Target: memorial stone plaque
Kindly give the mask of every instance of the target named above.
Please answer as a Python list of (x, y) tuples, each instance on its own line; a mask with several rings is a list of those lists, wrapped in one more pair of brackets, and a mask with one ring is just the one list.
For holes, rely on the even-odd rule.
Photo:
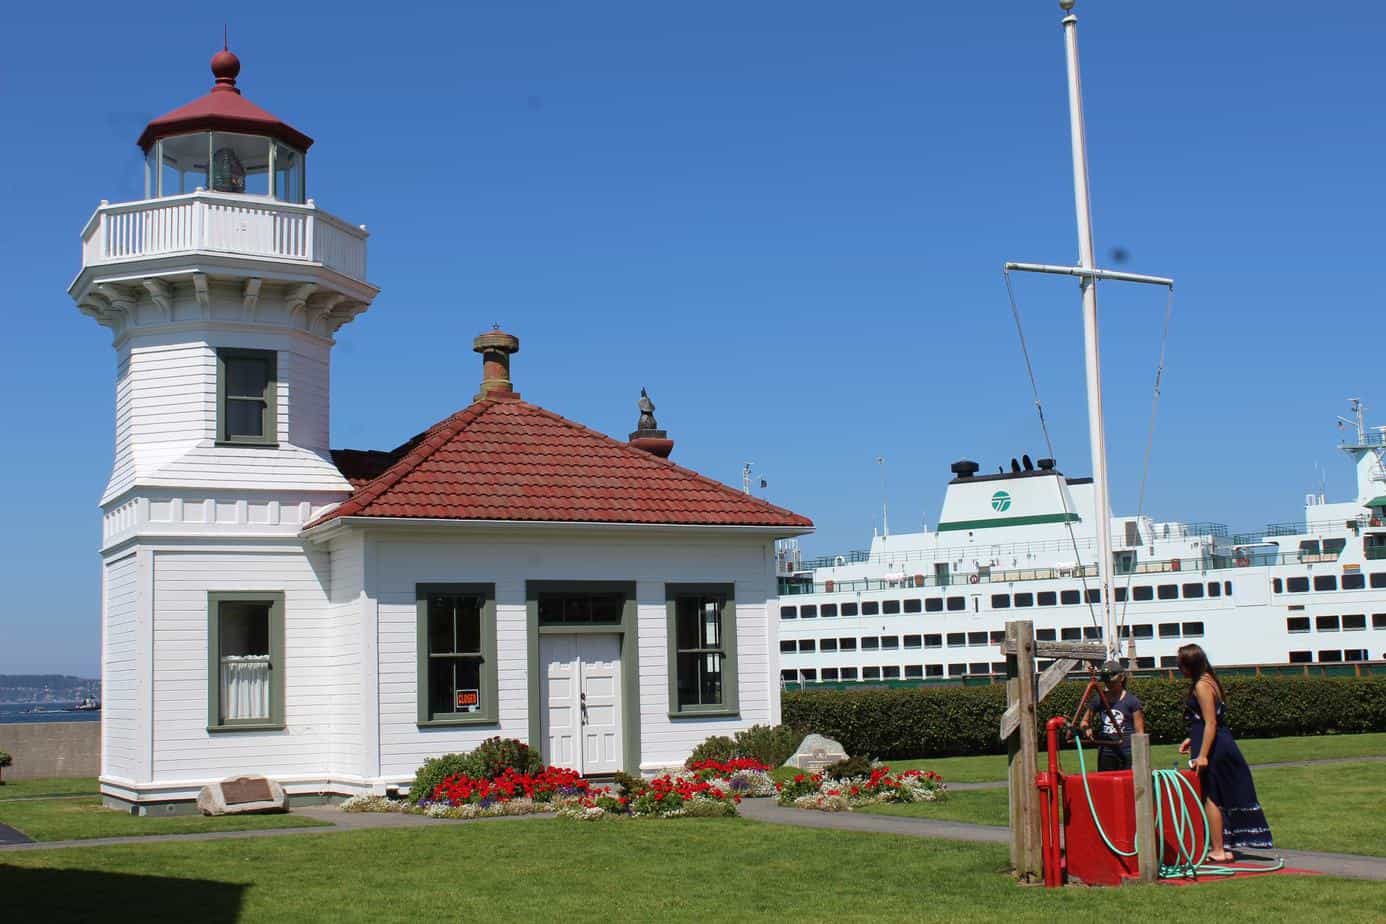
[(221, 783), (221, 787), (224, 803), (229, 806), (255, 802), (263, 802), (270, 801), (273, 797), (268, 780), (262, 777), (243, 777)]

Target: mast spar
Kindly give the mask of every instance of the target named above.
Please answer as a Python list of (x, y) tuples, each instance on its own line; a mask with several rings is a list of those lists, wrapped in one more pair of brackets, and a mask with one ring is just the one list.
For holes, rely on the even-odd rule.
[(1084, 330), (1084, 348), (1090, 446), (1094, 489), (1094, 516), (1098, 550), (1097, 561), (1104, 642), (1112, 659), (1119, 657), (1119, 643), (1113, 596), (1113, 546), (1111, 532), (1111, 513), (1102, 390), (1097, 294), (1097, 279), (1173, 286), (1173, 279), (1098, 269), (1095, 261), (1076, 15), (1072, 13), (1076, 0), (1058, 0), (1065, 15), (1062, 21), (1064, 33), (1079, 263), (1075, 268), (1040, 264), (1006, 263), (1006, 270), (1079, 276)]

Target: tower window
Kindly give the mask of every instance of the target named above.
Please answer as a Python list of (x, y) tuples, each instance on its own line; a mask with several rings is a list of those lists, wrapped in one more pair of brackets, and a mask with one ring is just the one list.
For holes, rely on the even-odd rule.
[(273, 445), (277, 444), (277, 416), (276, 399), (277, 357), (274, 351), (219, 349), (217, 353), (217, 438), (219, 442), (234, 444)]

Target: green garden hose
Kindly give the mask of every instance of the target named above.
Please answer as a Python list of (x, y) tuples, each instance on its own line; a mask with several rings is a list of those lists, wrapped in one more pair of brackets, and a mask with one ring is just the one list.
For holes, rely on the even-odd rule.
[[(1284, 867), (1283, 857), (1270, 867), (1233, 867), (1204, 863), (1212, 845), (1208, 818), (1196, 790), (1184, 775), (1172, 768), (1153, 771), (1153, 795), (1156, 806), (1167, 806), (1170, 814), (1173, 838), (1177, 846), (1177, 862), (1170, 864), (1160, 863), (1159, 878), (1195, 878), (1200, 875), (1229, 876), (1239, 873), (1257, 873), (1278, 871)], [(1118, 856), (1132, 857), (1137, 855), (1138, 841), (1134, 839), (1131, 851), (1122, 850), (1113, 843), (1104, 830), (1092, 799), (1081, 743), (1075, 736), (1080, 773), (1087, 802), (1096, 829), (1106, 846)], [(1185, 791), (1204, 820), (1202, 845), (1196, 844), (1196, 829)], [(1156, 843), (1164, 844), (1164, 812), (1156, 810)]]

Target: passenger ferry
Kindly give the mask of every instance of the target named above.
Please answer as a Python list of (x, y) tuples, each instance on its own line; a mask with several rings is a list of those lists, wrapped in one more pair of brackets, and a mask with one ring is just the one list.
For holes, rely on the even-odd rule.
[[(778, 549), (781, 683), (785, 684), (947, 680), (1006, 672), (999, 648), (1008, 619), (1033, 619), (1038, 640), (1104, 641), (1092, 478), (1065, 477), (1053, 460), (1022, 457), (994, 474), (982, 474), (977, 462), (955, 462), (935, 531), (876, 535), (869, 550), (803, 561), (795, 544)], [(1356, 467), (1356, 497), (1329, 504), (1321, 493), (1306, 496), (1304, 522), (1272, 524), (1259, 532), (1234, 534), (1219, 523), (1158, 522), (1146, 516), (1111, 517), (1113, 605), (1120, 651), (1133, 669), (1174, 668), (1178, 646), (1196, 640), (1222, 664), (1337, 664), (1386, 659), (1386, 427), (1365, 427), (1363, 405), (1355, 399), (1347, 437), (1340, 445)]]

